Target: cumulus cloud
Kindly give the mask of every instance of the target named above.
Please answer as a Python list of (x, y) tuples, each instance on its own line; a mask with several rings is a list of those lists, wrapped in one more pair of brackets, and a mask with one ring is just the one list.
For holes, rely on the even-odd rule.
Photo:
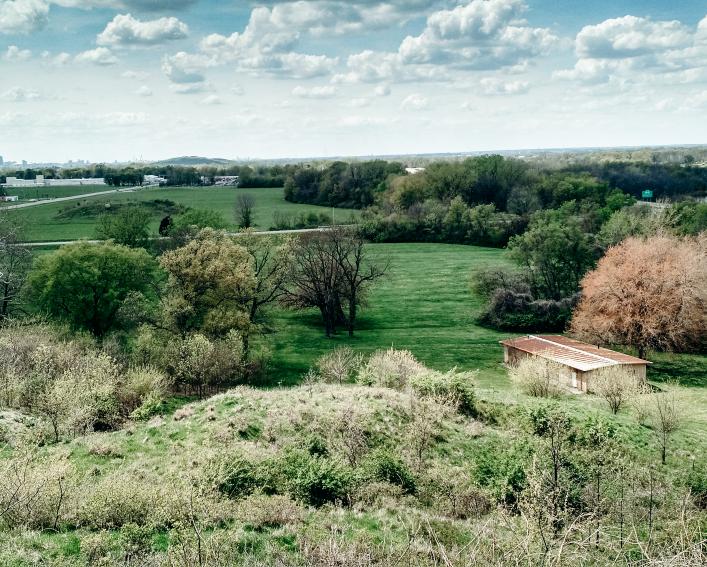
[(56, 67), (60, 67), (65, 65), (69, 63), (72, 58), (70, 54), (66, 52), (61, 52), (57, 54), (53, 54), (48, 51), (43, 51), (41, 55), (43, 62), (48, 65)]
[(555, 73), (555, 77), (591, 83), (607, 82), (617, 77), (635, 77), (643, 73), (647, 79), (656, 73), (683, 73), (688, 81), (690, 76), (701, 76), (693, 70), (707, 66), (707, 17), (700, 22), (695, 30), (675, 20), (667, 21), (655, 21), (648, 18), (629, 15), (619, 18), (608, 19), (598, 24), (585, 26), (577, 35), (575, 41), (575, 50), (578, 58), (573, 68), (560, 70)]
[(148, 21), (142, 21), (135, 18), (130, 14), (116, 16), (97, 37), (98, 45), (115, 46), (148, 45), (152, 45), (186, 38), (188, 34), (188, 26), (174, 17), (165, 17)]
[(374, 90), (374, 92), (375, 96), (382, 97), (386, 97), (390, 95), (391, 94), (391, 90), (390, 86), (386, 85), (378, 85)]
[(418, 93), (414, 93), (405, 98), (401, 104), (401, 108), (406, 111), (421, 110), (427, 109), (429, 106), (429, 100), (424, 96)]
[(14, 102), (25, 102), (37, 100), (41, 98), (41, 94), (37, 90), (20, 87), (14, 87), (0, 95), (2, 99)]
[(335, 97), (337, 93), (337, 89), (332, 86), (316, 86), (309, 88), (298, 86), (292, 90), (292, 95), (302, 98), (319, 99), (326, 99)]
[(162, 69), (166, 76), (174, 83), (180, 84), (199, 83), (205, 81), (204, 70), (208, 67), (209, 63), (205, 58), (184, 52), (180, 52), (174, 55), (165, 57), (162, 63)]
[(17, 62), (22, 61), (26, 61), (30, 59), (32, 55), (32, 51), (28, 49), (21, 49), (15, 45), (9, 45), (2, 59), (9, 61), (13, 61)]
[(480, 83), (483, 93), (487, 95), (515, 95), (525, 93), (529, 91), (529, 83), (526, 81), (517, 80), (511, 81), (505, 81), (501, 79), (492, 77), (488, 77), (481, 79)]
[(23, 34), (28, 33), (40, 28), (46, 24), (49, 12), (49, 4), (44, 0), (0, 0), (0, 34), (12, 35), (13, 34)]
[(402, 81), (443, 80), (449, 78), (449, 70), (490, 70), (523, 67), (529, 60), (547, 53), (560, 40), (549, 29), (532, 27), (521, 17), (527, 8), (523, 0), (473, 0), (466, 4), (432, 13), (427, 19), (424, 30), (418, 36), (407, 36), (401, 43), (397, 52), (376, 52), (368, 50), (351, 56), (347, 60), (348, 72), (337, 75), (336, 82), (375, 82), (385, 80)]
[(198, 0), (50, 0), (51, 3), (66, 7), (87, 9), (98, 8), (113, 8), (120, 9), (127, 8), (142, 11), (148, 11), (157, 12), (183, 9), (191, 5), (195, 4)]
[(135, 92), (136, 95), (143, 97), (149, 97), (153, 95), (153, 92), (151, 88), (145, 85), (139, 87)]
[(118, 63), (118, 59), (108, 48), (102, 47), (97, 47), (99, 48), (82, 52), (75, 56), (75, 60), (80, 63), (89, 63), (101, 66), (110, 66)]

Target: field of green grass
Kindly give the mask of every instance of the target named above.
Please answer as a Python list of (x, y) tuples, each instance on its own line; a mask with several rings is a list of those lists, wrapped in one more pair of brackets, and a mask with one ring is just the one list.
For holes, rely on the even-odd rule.
[(19, 197), (19, 203), (34, 199), (50, 199), (66, 197), (112, 190), (115, 188), (105, 185), (86, 185), (82, 186), (64, 186), (8, 188), (6, 190), (7, 195), (15, 196)]
[[(284, 200), (284, 190), (280, 188), (239, 189), (226, 187), (210, 187), (202, 188), (176, 187), (142, 189), (131, 192), (92, 197), (82, 200), (43, 204), (35, 207), (17, 210), (12, 213), (26, 224), (26, 237), (28, 241), (42, 241), (69, 240), (95, 237), (95, 232), (101, 208), (108, 204), (148, 203), (158, 200), (168, 200), (184, 207), (208, 209), (220, 212), (229, 223), (233, 223), (233, 212), (237, 193), (245, 193), (255, 197), (255, 225), (261, 229), (271, 228), (274, 212), (294, 215), (313, 212), (331, 215), (332, 208), (290, 203)], [(344, 222), (360, 212), (346, 209), (335, 209), (335, 218), (336, 222)], [(160, 208), (153, 206), (153, 216), (150, 228), (156, 236), (160, 220), (164, 215)]]
[[(362, 312), (355, 337), (350, 339), (344, 330), (332, 339), (325, 338), (318, 311), (300, 312), (276, 311), (270, 323), (275, 332), (266, 338), (273, 355), (272, 380), (275, 384), (290, 385), (298, 383), (317, 357), (339, 345), (346, 345), (365, 353), (391, 347), (410, 350), (425, 365), (442, 371), (455, 367), (461, 370), (479, 370), (476, 382), (480, 395), (487, 400), (531, 407), (547, 402), (521, 394), (509, 380), (503, 362), (503, 353), (499, 341), (510, 335), (480, 326), (474, 321), (483, 303), (470, 292), (469, 282), (472, 271), (507, 262), (503, 250), (470, 246), (437, 244), (373, 244), (368, 247), (372, 259), (391, 261), (391, 268), (385, 279), (375, 288)], [(684, 426), (675, 443), (683, 453), (707, 451), (707, 356), (654, 353), (648, 357), (654, 363), (648, 372), (649, 379), (663, 389), (677, 387), (686, 408)], [(560, 403), (578, 416), (607, 413), (606, 403), (594, 396), (568, 396)], [(640, 446), (651, 447), (651, 432), (644, 428), (636, 428), (632, 417), (625, 412), (616, 418)]]

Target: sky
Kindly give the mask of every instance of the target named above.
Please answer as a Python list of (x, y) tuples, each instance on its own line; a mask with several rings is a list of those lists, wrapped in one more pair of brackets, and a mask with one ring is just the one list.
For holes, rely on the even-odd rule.
[(308, 0), (257, 2), (237, 0), (0, 0), (0, 153), (6, 161), (55, 162), (81, 159), (110, 162), (192, 155), (238, 159), (327, 156), (352, 156), (504, 150), (508, 149), (689, 144), (707, 144), (707, 4), (702, 0), (397, 0)]

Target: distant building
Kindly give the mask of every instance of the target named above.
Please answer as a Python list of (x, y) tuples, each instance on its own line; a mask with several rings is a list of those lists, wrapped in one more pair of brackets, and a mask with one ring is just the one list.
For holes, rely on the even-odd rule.
[(167, 179), (161, 176), (155, 175), (144, 175), (143, 180), (143, 185), (162, 185), (167, 183)]
[(3, 156), (0, 156), (0, 167), (2, 167), (4, 165), (4, 161)]
[(409, 168), (405, 168), (406, 173), (413, 175), (419, 174), (424, 172), (426, 168), (422, 167), (407, 167)]
[(533, 335), (500, 341), (504, 348), (504, 362), (508, 365), (513, 366), (517, 364), (524, 358), (536, 356), (557, 363), (561, 366), (560, 379), (566, 386), (584, 392), (591, 391), (591, 379), (594, 372), (603, 368), (619, 365), (632, 372), (638, 381), (645, 381), (647, 365), (651, 362), (622, 353), (581, 342), (564, 336), (556, 335), (537, 336)]
[(214, 176), (214, 186), (238, 186), (240, 181), (239, 176)]
[(104, 186), (105, 182), (104, 178), (63, 179), (47, 179), (42, 175), (37, 175), (35, 179), (27, 180), (14, 177), (6, 177), (6, 183), (1, 185), (6, 188), (48, 187), (57, 186)]
[(10, 195), (12, 196), (0, 196), (0, 201), (3, 202), (11, 202), (18, 201), (18, 196), (14, 195)]

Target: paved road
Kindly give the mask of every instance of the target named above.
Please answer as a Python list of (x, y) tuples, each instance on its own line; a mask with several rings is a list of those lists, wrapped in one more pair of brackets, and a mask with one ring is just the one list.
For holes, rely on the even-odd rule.
[(84, 194), (40, 200), (15, 205), (11, 205), (0, 207), (0, 211), (20, 209), (66, 201), (78, 200), (86, 198), (117, 193), (128, 192), (135, 192), (136, 190), (148, 188), (153, 186), (144, 186), (140, 188), (126, 188), (109, 190)]
[[(331, 227), (324, 226), (315, 228), (305, 229), (256, 231), (251, 234), (259, 235), (272, 235), (295, 234), (322, 232), (329, 230)], [(36, 247), (61, 246), (73, 244), (79, 242), (86, 242), (92, 244), (98, 244), (105, 241), (92, 239), (94, 240), (81, 240), (59, 241), (31, 242), (23, 243), (23, 246), (32, 247)], [(237, 237), (244, 235), (240, 232), (228, 233), (232, 236)], [(156, 240), (163, 239), (162, 237), (153, 239)], [(342, 226), (349, 226), (347, 225), (339, 225)]]

